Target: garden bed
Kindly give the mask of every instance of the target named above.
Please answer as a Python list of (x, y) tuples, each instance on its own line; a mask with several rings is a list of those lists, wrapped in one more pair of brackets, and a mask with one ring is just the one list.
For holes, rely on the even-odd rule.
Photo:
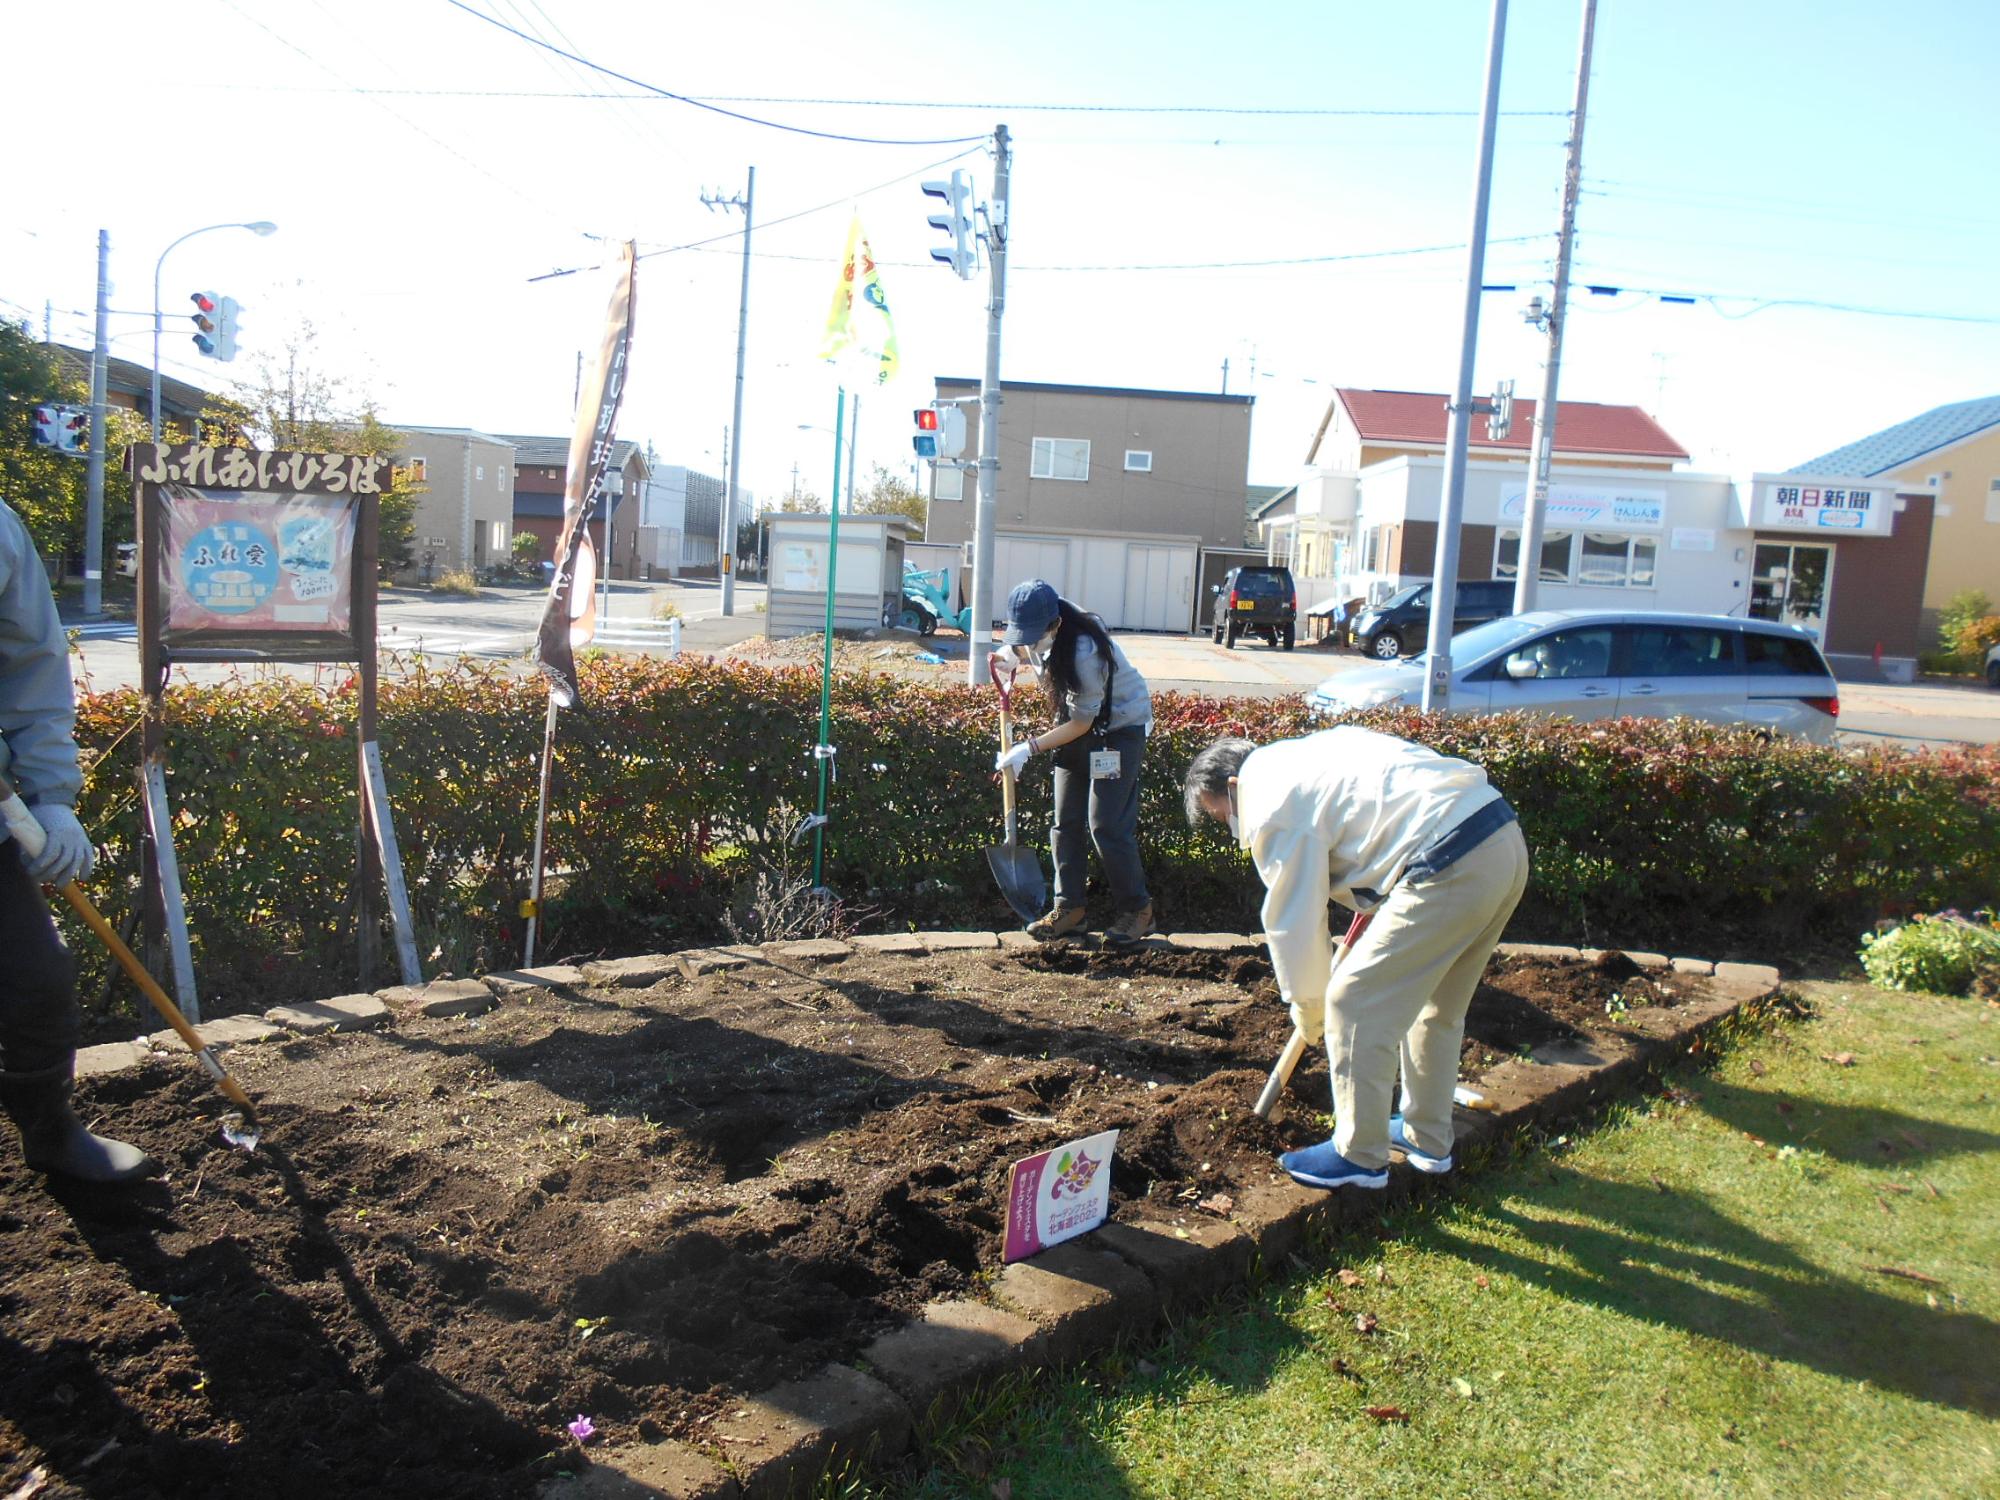
[[(743, 1398), (860, 1353), (940, 1297), (978, 1297), (996, 1272), (1008, 1164), (1059, 1141), (1117, 1127), (1113, 1218), (1194, 1225), (1228, 1218), (1237, 1199), (1279, 1182), (1275, 1153), (1326, 1135), (1324, 1059), (1304, 1065), (1274, 1123), (1248, 1109), (1289, 1028), (1261, 953), (1168, 948), (1128, 955), (1078, 950), (817, 953), (807, 947), (641, 988), (521, 989), (483, 1016), (404, 1017), (382, 1032), (278, 1038), (228, 1051), (230, 1068), (264, 1101), (264, 1144), (248, 1154), (220, 1141), (216, 1099), (183, 1055), (85, 1081), (85, 1116), (167, 1161), (167, 1184), (127, 1198), (45, 1187), (7, 1151), (0, 1168), (0, 1494), (45, 1462), (52, 1495), (522, 1495), (575, 1452), (564, 1426), (587, 1413), (604, 1443), (677, 1441), (711, 1449)], [(1472, 1009), (1465, 1074), (1541, 1049), (1564, 1055), (1665, 1028), (1666, 1007), (1706, 994), (1708, 981), (1624, 960), (1512, 955), (1495, 961)]]

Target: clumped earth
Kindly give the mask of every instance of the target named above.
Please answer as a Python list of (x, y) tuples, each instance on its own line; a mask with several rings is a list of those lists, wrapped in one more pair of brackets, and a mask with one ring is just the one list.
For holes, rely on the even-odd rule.
[[(1275, 1179), (1274, 1154), (1327, 1133), (1325, 1062), (1302, 1067), (1276, 1123), (1248, 1111), (1289, 1026), (1262, 956), (1062, 949), (899, 958), (860, 955), (820, 968), (777, 960), (642, 991), (537, 991), (479, 1019), (409, 1021), (390, 1031), (237, 1047), (230, 1068), (262, 1101), (263, 1144), (246, 1153), (220, 1138), (218, 1101), (185, 1056), (84, 1083), (84, 1116), (162, 1157), (171, 1176), (138, 1196), (48, 1187), (5, 1149), (0, 1163), (0, 1496), (47, 1470), (42, 1496), (518, 1496), (575, 1458), (567, 1423), (588, 1414), (602, 1442), (674, 1437), (698, 1444), (734, 1398), (847, 1357), (939, 1295), (972, 1295), (997, 1263), (1008, 1164), (1063, 1140), (1116, 1126), (1114, 1216), (1162, 1218), (1225, 1210), (1228, 1194)], [(1618, 1029), (1606, 1003), (1677, 1004), (1699, 986), (1610, 955), (1602, 962), (1497, 959), (1471, 1011), (1465, 1076), (1534, 1045)]]

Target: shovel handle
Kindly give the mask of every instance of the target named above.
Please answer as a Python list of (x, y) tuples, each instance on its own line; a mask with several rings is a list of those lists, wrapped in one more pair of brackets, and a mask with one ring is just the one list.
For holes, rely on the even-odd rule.
[[(1295, 1027), (1284, 1049), (1272, 1070), (1253, 1108), (1253, 1114), (1267, 1119), (1308, 1046), (1303, 1032)], [(1336, 946), (1329, 972), (1338, 971), (1339, 966), (1370, 922), (1373, 913), (1356, 913), (1348, 929)]]
[[(1001, 774), (1006, 845), (1016, 844), (1016, 784), (1014, 772), (1010, 769)], [(1012, 747), (1012, 723), (1007, 697), (1003, 696), (1000, 717), (1000, 745), (1003, 756)]]

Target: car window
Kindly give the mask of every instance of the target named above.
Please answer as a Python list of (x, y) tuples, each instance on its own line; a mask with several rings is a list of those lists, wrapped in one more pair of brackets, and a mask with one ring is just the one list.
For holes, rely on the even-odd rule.
[(1411, 585), (1395, 592), (1377, 608), (1385, 612), (1423, 601), (1428, 599), (1429, 585)]
[(1483, 609), (1510, 608), (1514, 589), (1512, 583), (1462, 582), (1457, 587), (1457, 598), (1460, 605)]
[(1663, 676), (1680, 677), (1733, 675), (1740, 671), (1735, 658), (1734, 631), (1716, 628), (1662, 624), (1625, 627), (1628, 656), (1623, 670), (1626, 676), (1647, 677)]
[[(1535, 632), (1538, 627), (1515, 618), (1503, 618), (1475, 626), (1455, 638), (1452, 649), (1455, 660), (1470, 662), (1478, 660), (1502, 649)], [(1470, 680), (1490, 680), (1497, 672), (1502, 658), (1495, 657), (1482, 668), (1472, 673)]]
[(1759, 676), (1797, 675), (1823, 677), (1831, 674), (1817, 650), (1810, 642), (1798, 638), (1754, 631), (1743, 631), (1741, 637), (1746, 675)]
[(1613, 629), (1607, 625), (1570, 628), (1543, 636), (1511, 652), (1502, 665), (1501, 677), (1519, 680), (1567, 680), (1608, 677), (1611, 673), (1613, 654)]
[(1289, 592), (1279, 574), (1269, 570), (1244, 569), (1236, 580), (1235, 591), (1246, 597), (1271, 598)]

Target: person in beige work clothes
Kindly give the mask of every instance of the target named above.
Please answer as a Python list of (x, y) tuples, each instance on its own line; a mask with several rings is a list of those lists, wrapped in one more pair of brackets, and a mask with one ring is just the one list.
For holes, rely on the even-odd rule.
[[(1514, 812), (1478, 767), (1398, 738), (1357, 727), (1341, 727), (1260, 748), (1243, 739), (1217, 739), (1196, 756), (1184, 783), (1188, 816), (1222, 819), (1252, 858), (1268, 890), (1261, 913), (1278, 985), (1307, 1041), (1327, 1039), (1336, 1125), (1332, 1139), (1279, 1157), (1292, 1178), (1311, 1187), (1386, 1187), (1392, 1147), (1420, 1172), (1440, 1173), (1451, 1168), (1453, 1095), (1466, 1012), (1483, 971), (1525, 889), (1530, 862)], [(1329, 897), (1374, 916), (1335, 975), (1327, 909)], [(1392, 1091), (1400, 1061), (1403, 1081), (1402, 1112), (1392, 1115)]]

